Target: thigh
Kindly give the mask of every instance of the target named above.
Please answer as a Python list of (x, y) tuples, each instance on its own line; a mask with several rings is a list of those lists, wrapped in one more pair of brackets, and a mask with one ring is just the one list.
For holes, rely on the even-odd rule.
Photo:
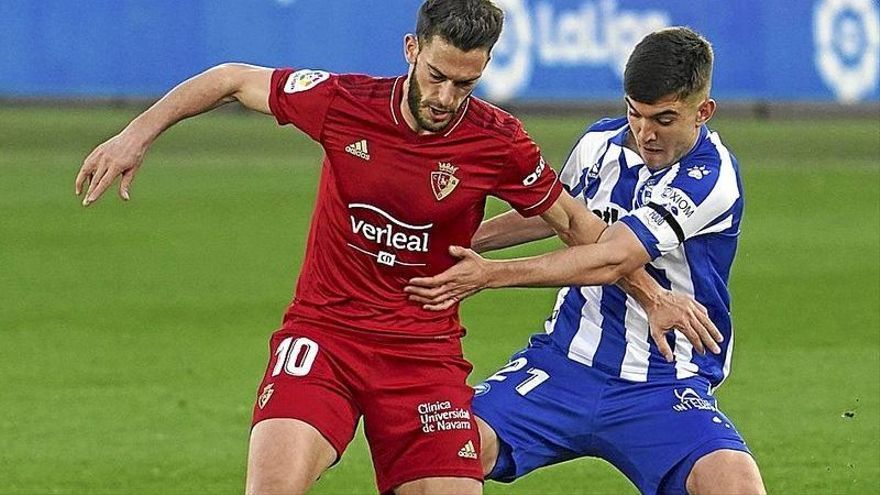
[(512, 356), (509, 363), (475, 387), (474, 413), (495, 432), (497, 456), (494, 466), (486, 477), (495, 481), (510, 482), (538, 468), (580, 457), (592, 455), (591, 443), (597, 399), (607, 378), (593, 369), (571, 361), (551, 343), (544, 343), (533, 337), (531, 347)]
[(267, 419), (254, 426), (251, 433), (248, 457), (246, 493), (251, 494), (274, 493), (304, 493), (336, 459), (336, 451), (320, 432), (310, 425), (301, 421), (292, 419)]
[(360, 358), (353, 355), (352, 345), (329, 331), (303, 327), (279, 329), (270, 339), (270, 356), (268, 366), (258, 391), (252, 421), (255, 427), (267, 419), (294, 419), (307, 424), (320, 433), (333, 448), (338, 459), (353, 437), (361, 413), (352, 393), (350, 362), (357, 362)]
[[(456, 478), (466, 485), (473, 485), (469, 480), (482, 481), (482, 471), (479, 459), (479, 434), (471, 409), (473, 390), (465, 383), (472, 366), (462, 358), (459, 339), (446, 341), (387, 345), (375, 348), (368, 368), (364, 372), (365, 380), (359, 401), (363, 408), (365, 433), (370, 447), (380, 492), (387, 493), (410, 482), (430, 478)], [(458, 483), (454, 480), (440, 481)]]
[(709, 392), (708, 381), (695, 377), (687, 380), (666, 380), (643, 383), (614, 379), (603, 395), (601, 408), (598, 412), (597, 445), (599, 456), (609, 461), (619, 469), (644, 493), (685, 493), (685, 480), (694, 462), (702, 455), (715, 450), (726, 449), (748, 452), (746, 445), (733, 424), (718, 408), (716, 400)]

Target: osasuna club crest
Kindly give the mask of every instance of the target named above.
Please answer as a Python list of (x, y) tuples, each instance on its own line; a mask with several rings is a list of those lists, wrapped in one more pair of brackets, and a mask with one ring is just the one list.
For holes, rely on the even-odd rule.
[(271, 384), (266, 385), (262, 391), (262, 392), (258, 398), (258, 405), (260, 409), (263, 409), (269, 400), (272, 396), (274, 392), (273, 383), (269, 383)]
[(431, 172), (430, 176), (431, 186), (435, 197), (438, 201), (442, 200), (454, 191), (460, 180), (454, 175), (458, 168), (450, 163), (439, 162), (438, 165), (438, 170)]

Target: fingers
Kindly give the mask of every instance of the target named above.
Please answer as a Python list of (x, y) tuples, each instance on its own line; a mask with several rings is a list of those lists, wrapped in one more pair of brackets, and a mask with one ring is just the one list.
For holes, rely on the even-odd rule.
[(98, 150), (96, 147), (85, 159), (75, 179), (75, 192), (76, 196), (82, 195), (82, 190), (87, 181), (91, 182), (90, 180), (96, 168), (93, 158)]
[(84, 164), (79, 171), (75, 179), (75, 195), (78, 196), (82, 194), (82, 189), (85, 184), (89, 181), (92, 175), (92, 171)]
[(665, 331), (651, 329), (651, 335), (655, 342), (661, 355), (663, 355), (667, 362), (674, 362), (674, 356), (672, 350), (669, 345), (665, 337)]
[(135, 170), (131, 169), (124, 172), (121, 177), (119, 189), (119, 194), (122, 199), (126, 201), (130, 200), (130, 187), (134, 177), (134, 171)]
[(696, 317), (707, 330), (715, 342), (723, 342), (724, 338), (720, 331), (711, 320), (705, 307), (698, 303), (697, 304), (700, 311), (696, 311)]
[(83, 206), (88, 206), (93, 200), (94, 196), (94, 192), (100, 182), (106, 174), (107, 170), (103, 168), (98, 168), (100, 169), (94, 171), (89, 179), (89, 185), (84, 197), (83, 202)]
[(83, 202), (85, 207), (99, 199), (106, 189), (111, 185), (117, 174), (116, 172), (112, 172), (108, 169), (102, 170), (92, 178), (89, 189)]
[(429, 289), (408, 286), (404, 288), (404, 292), (409, 293), (409, 300), (427, 305), (438, 305), (453, 299), (453, 302), (463, 299), (468, 294), (473, 292), (473, 289), (469, 289), (459, 286), (444, 285), (440, 287)]
[(419, 279), (411, 279), (409, 285), (404, 288), (404, 291), (409, 294), (430, 299), (436, 298), (449, 290), (451, 288), (446, 284), (442, 284), (438, 285), (434, 283), (419, 283)]
[(694, 330), (700, 341), (700, 348), (708, 348), (713, 354), (719, 354), (721, 350), (717, 343), (724, 339), (720, 332), (711, 321), (705, 307), (696, 301), (691, 299), (692, 308), (687, 311), (688, 322), (688, 326)]
[(456, 297), (454, 297), (442, 303), (438, 304), (427, 304), (423, 305), (423, 309), (431, 311), (442, 311), (450, 308), (455, 304), (459, 302), (459, 299)]
[(691, 326), (689, 322), (685, 322), (676, 328), (676, 330), (686, 337), (700, 355), (705, 355), (705, 347), (703, 341), (702, 335)]
[(450, 255), (456, 258), (456, 259), (460, 259), (466, 256), (470, 250), (466, 248), (460, 246), (454, 245), (450, 245), (448, 250)]
[(475, 294), (480, 291), (474, 289), (465, 291), (453, 296), (443, 302), (438, 304), (432, 303), (423, 305), (423, 309), (434, 311), (440, 311), (448, 309), (454, 305)]
[(713, 353), (715, 354), (719, 354), (721, 350), (709, 328), (700, 320), (696, 319), (694, 327), (701, 340), (701, 343)]

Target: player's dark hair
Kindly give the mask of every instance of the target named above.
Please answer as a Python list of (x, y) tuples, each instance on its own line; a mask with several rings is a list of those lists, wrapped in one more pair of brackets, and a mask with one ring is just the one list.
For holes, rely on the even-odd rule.
[(490, 51), (500, 36), (503, 23), (503, 11), (490, 0), (426, 0), (419, 9), (416, 30), (416, 34), (420, 43), (429, 43), (434, 35), (438, 35), (455, 47), (466, 52), (478, 48)]
[(636, 45), (627, 62), (624, 75), (624, 89), (627, 96), (638, 102), (651, 104), (668, 95), (675, 94), (679, 99), (683, 100), (710, 88), (714, 55), (711, 45), (703, 36), (686, 27), (671, 27), (649, 34)]

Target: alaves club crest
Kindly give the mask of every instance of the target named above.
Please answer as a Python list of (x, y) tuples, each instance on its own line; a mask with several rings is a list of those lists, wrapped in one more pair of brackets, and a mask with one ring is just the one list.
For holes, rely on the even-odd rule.
[(430, 176), (431, 186), (436, 199), (439, 201), (450, 195), (461, 181), (454, 175), (458, 168), (450, 163), (439, 162), (438, 165), (439, 170), (431, 172)]

